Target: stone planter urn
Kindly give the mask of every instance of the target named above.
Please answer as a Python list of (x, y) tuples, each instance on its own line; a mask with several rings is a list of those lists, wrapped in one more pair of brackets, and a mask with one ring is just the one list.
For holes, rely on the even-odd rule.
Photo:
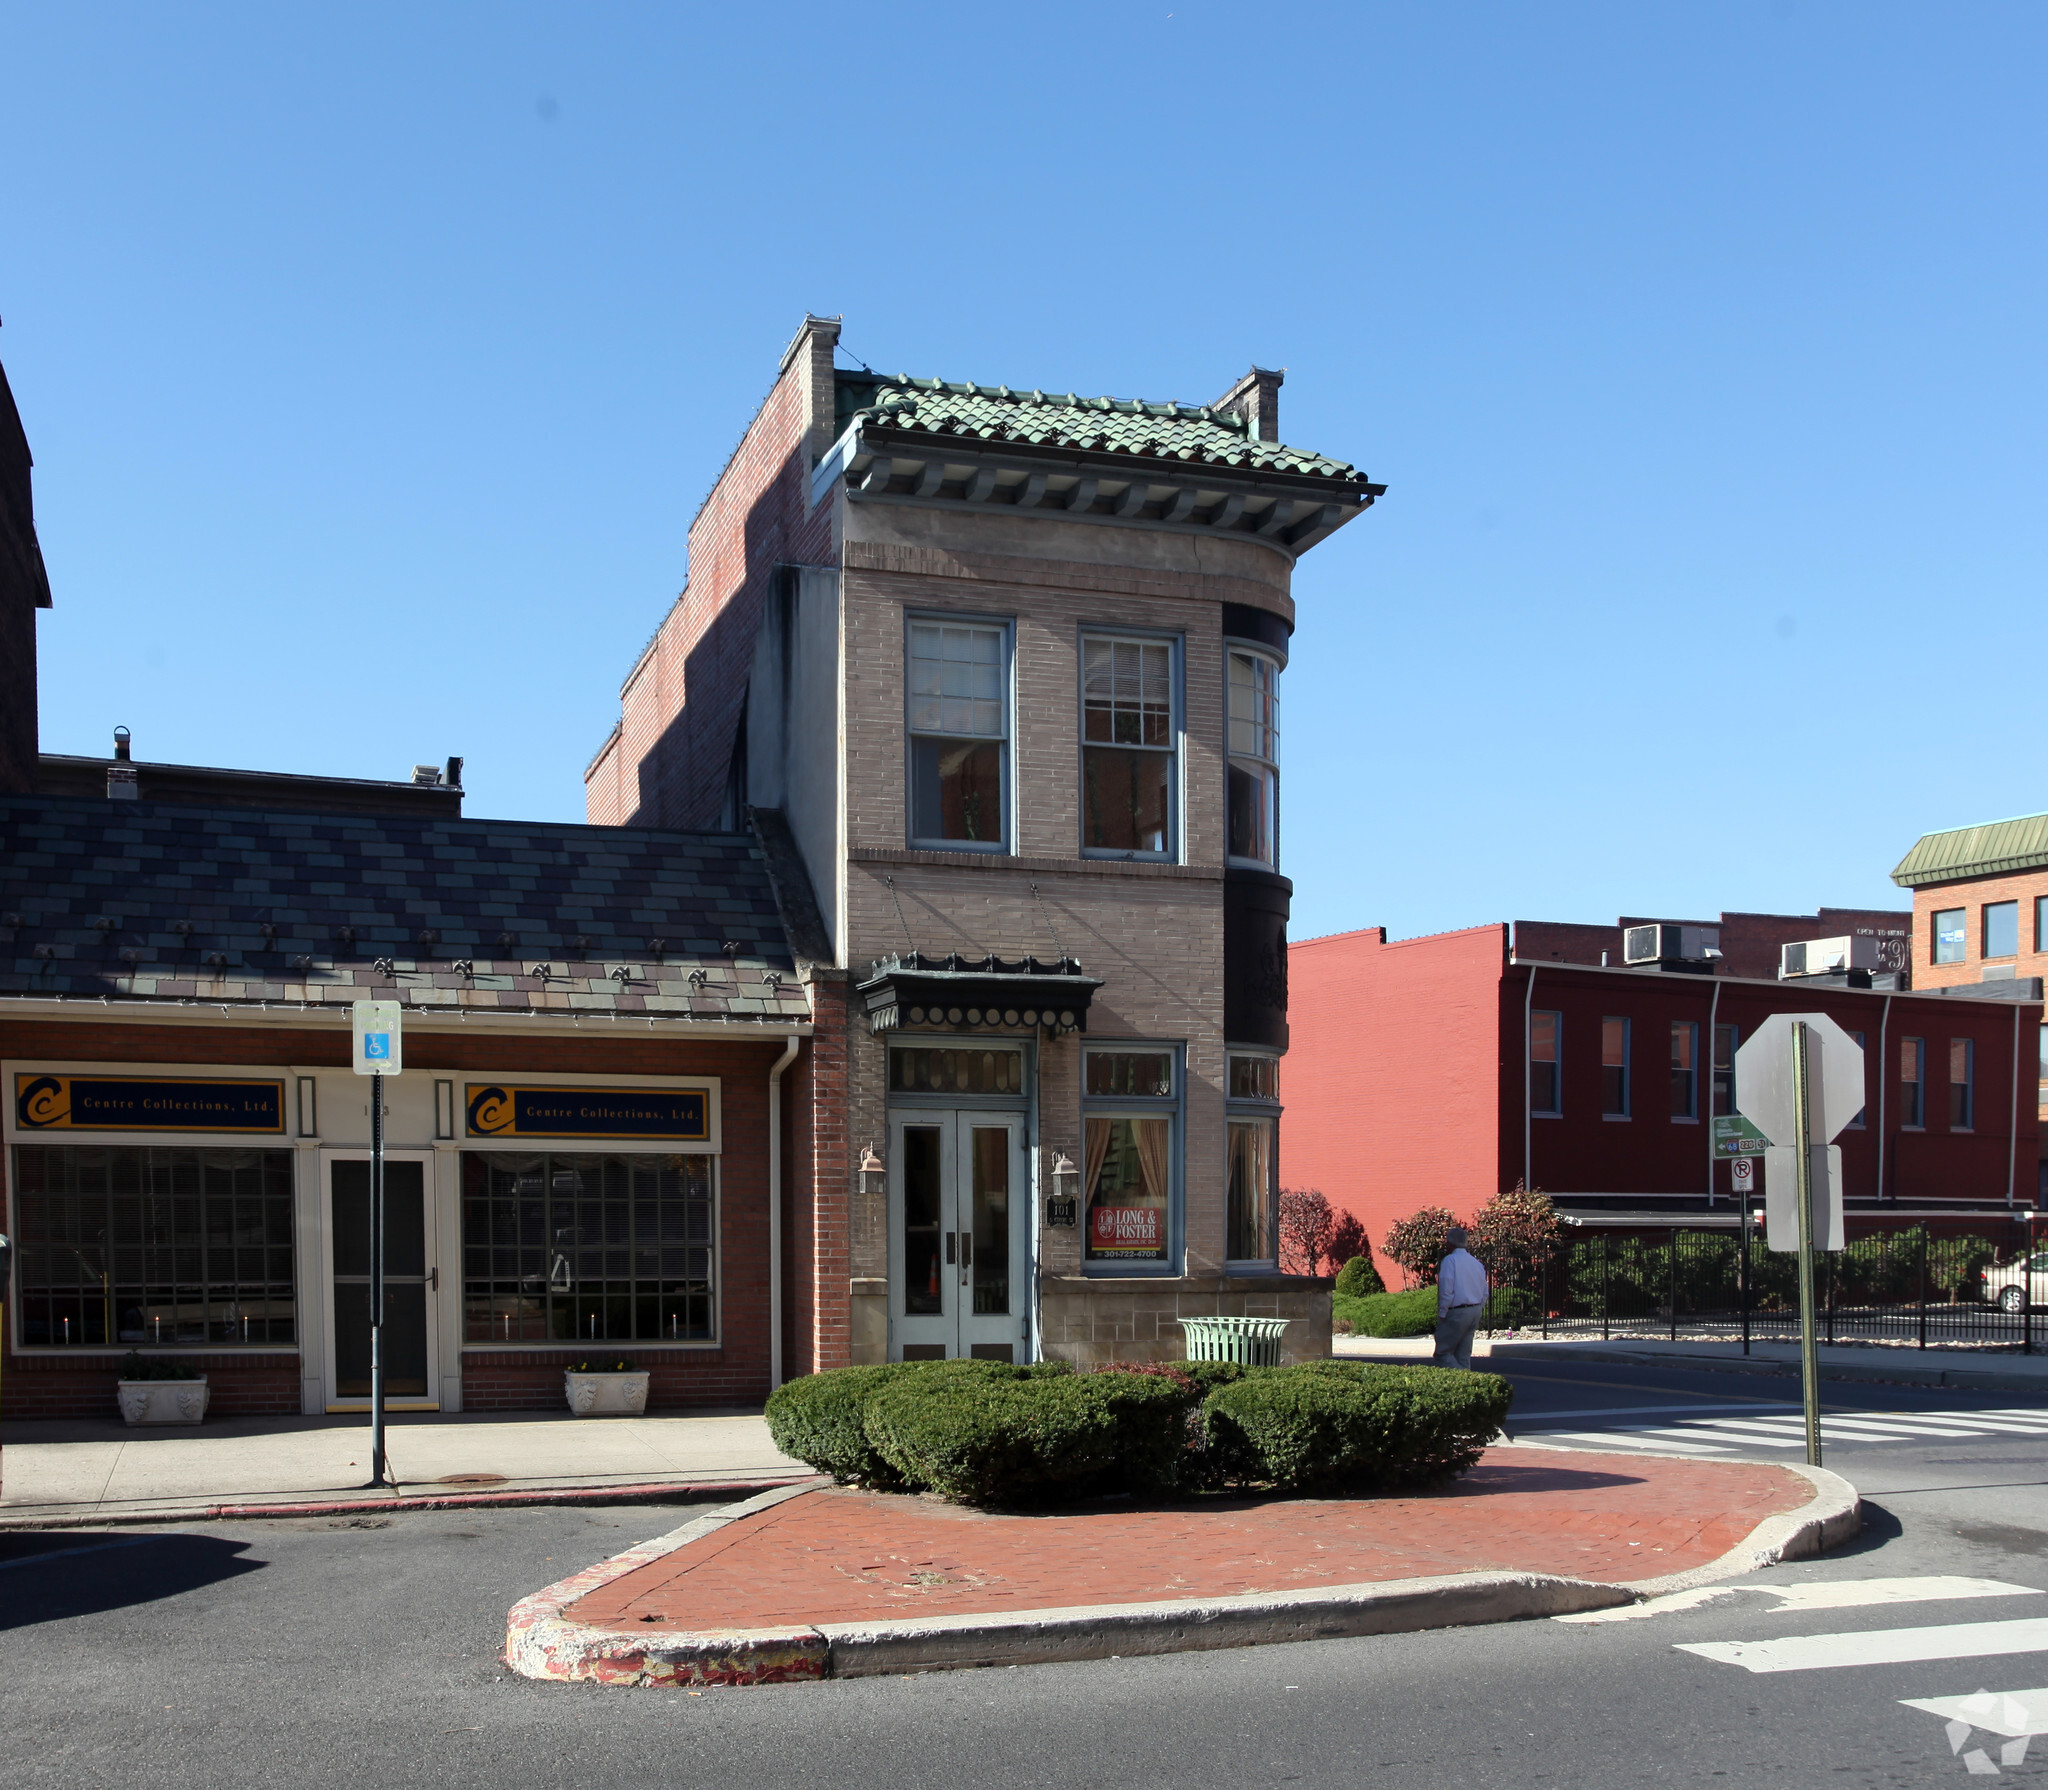
[(570, 1370), (565, 1372), (565, 1388), (570, 1411), (577, 1416), (643, 1415), (646, 1409), (651, 1375), (647, 1370), (623, 1372), (581, 1372)]
[(210, 1391), (205, 1376), (182, 1380), (122, 1380), (117, 1383), (118, 1404), (125, 1423), (130, 1426), (197, 1425), (204, 1419)]

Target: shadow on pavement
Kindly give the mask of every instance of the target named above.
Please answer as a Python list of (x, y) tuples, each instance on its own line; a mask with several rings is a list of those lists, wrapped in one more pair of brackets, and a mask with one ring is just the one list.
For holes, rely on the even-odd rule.
[(0, 1536), (0, 1631), (152, 1602), (262, 1569), (265, 1562), (239, 1558), (251, 1543), (208, 1536), (177, 1534), (109, 1537), (103, 1532), (41, 1531), (32, 1536)]
[(1865, 1497), (1861, 1500), (1862, 1527), (1855, 1538), (1826, 1550), (1829, 1559), (1844, 1559), (1876, 1551), (1897, 1540), (1903, 1533), (1903, 1524), (1895, 1514), (1871, 1498)]

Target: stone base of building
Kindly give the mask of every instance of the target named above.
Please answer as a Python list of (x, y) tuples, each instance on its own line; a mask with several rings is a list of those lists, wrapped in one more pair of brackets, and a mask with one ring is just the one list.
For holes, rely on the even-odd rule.
[(1281, 1344), (1284, 1363), (1328, 1358), (1332, 1339), (1331, 1282), (1327, 1279), (1288, 1276), (1236, 1277), (1214, 1276), (1161, 1280), (1047, 1276), (1041, 1283), (1041, 1319), (1044, 1355), (1086, 1368), (1114, 1362), (1155, 1362), (1185, 1359), (1186, 1345), (1179, 1318), (1218, 1315), (1291, 1319)]

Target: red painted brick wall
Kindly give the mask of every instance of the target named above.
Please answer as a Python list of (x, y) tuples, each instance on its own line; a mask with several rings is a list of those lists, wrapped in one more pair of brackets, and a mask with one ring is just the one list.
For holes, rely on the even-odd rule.
[[(780, 1035), (757, 1042), (665, 1039), (651, 1030), (600, 1032), (586, 1036), (525, 1038), (514, 1035), (415, 1033), (407, 1038), (408, 1071), (435, 1071), (719, 1076), (722, 1084), (721, 1231), (721, 1349), (644, 1354), (652, 1372), (651, 1408), (759, 1403), (768, 1391), (767, 1072), (783, 1049)], [(348, 1037), (338, 1018), (332, 1031), (238, 1025), (162, 1026), (0, 1019), (0, 1057), (23, 1060), (164, 1062), (229, 1067), (286, 1063), (340, 1066), (347, 1061)], [(0, 1416), (116, 1416), (113, 1364), (108, 1357), (14, 1356), (10, 1326), (0, 1341)], [(583, 1352), (568, 1347), (512, 1351), (464, 1350), (464, 1404), (471, 1409), (563, 1409), (562, 1370)], [(301, 1400), (298, 1356), (222, 1353), (203, 1357), (211, 1386), (210, 1409), (223, 1415), (298, 1412)], [(0, 1197), (6, 1192), (5, 1163), (0, 1161)], [(843, 1270), (838, 1304), (844, 1310)]]
[(1382, 928), (1297, 942), (1288, 950), (1290, 1050), (1282, 1065), (1281, 1180), (1289, 1187), (1314, 1186), (1363, 1222), (1388, 1285), (1399, 1286), (1401, 1277), (1379, 1247), (1391, 1222), (1431, 1203), (1466, 1212), (1496, 1191), (1501, 1171), (1499, 997), (1506, 929), (1495, 925), (1389, 944)]

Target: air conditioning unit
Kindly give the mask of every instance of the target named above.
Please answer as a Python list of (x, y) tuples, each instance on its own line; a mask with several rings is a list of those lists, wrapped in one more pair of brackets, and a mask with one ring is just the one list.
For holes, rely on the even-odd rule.
[(1881, 967), (1880, 940), (1868, 935), (1851, 935), (1787, 943), (1781, 946), (1780, 980), (1853, 971), (1875, 971)]
[(1627, 965), (1647, 964), (1674, 960), (1701, 962), (1720, 955), (1718, 927), (1659, 923), (1624, 928), (1624, 960)]

